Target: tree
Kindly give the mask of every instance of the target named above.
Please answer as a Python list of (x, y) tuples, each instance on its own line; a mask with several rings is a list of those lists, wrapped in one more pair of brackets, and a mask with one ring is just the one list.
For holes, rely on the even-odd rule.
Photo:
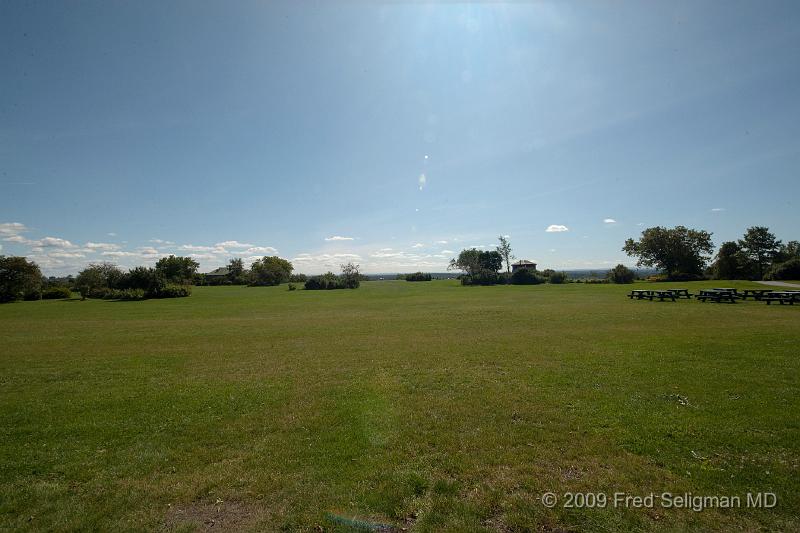
[(634, 281), (635, 275), (633, 271), (624, 265), (618, 264), (612, 269), (607, 273), (607, 277), (612, 283), (623, 284), (631, 283)]
[(170, 255), (170, 256), (159, 259), (155, 266), (156, 271), (164, 277), (167, 281), (180, 284), (188, 284), (192, 283), (199, 265), (196, 261), (189, 257), (185, 257)]
[(711, 266), (711, 273), (715, 279), (724, 279), (729, 280), (740, 279), (745, 276), (742, 260), (742, 250), (736, 242), (730, 241), (722, 243), (719, 249), (714, 262)]
[(342, 272), (341, 277), (341, 281), (345, 288), (354, 289), (360, 287), (360, 278), (359, 269), (360, 265), (355, 265), (351, 262), (341, 265)]
[(760, 280), (781, 248), (781, 241), (777, 240), (767, 227), (755, 226), (747, 229), (742, 239), (738, 241), (740, 247), (753, 276)]
[(42, 274), (37, 264), (32, 261), (28, 261), (25, 257), (5, 256), (0, 256), (0, 302), (10, 302), (22, 299), (37, 299), (41, 298)]
[(639, 240), (627, 239), (622, 250), (630, 256), (637, 257), (637, 266), (655, 267), (663, 271), (669, 276), (674, 276), (678, 274), (686, 274), (701, 275), (713, 250), (713, 244), (711, 240), (711, 234), (705, 231), (690, 229), (683, 226), (678, 226), (674, 228), (655, 227), (644, 230)]
[(512, 250), (508, 238), (504, 236), (499, 236), (498, 238), (500, 243), (495, 250), (501, 255), (504, 260), (506, 264), (507, 269), (507, 273), (511, 274), (511, 268), (510, 261), (514, 258), (512, 254)]
[(115, 264), (103, 262), (105, 263), (93, 263), (79, 273), (75, 280), (75, 285), (82, 298), (93, 297), (102, 297), (104, 292), (112, 288), (120, 288), (126, 278), (122, 271)]
[(228, 268), (228, 272), (227, 277), (230, 282), (237, 285), (245, 283), (245, 270), (244, 263), (243, 259), (239, 258), (233, 258), (229, 261)]
[(470, 276), (479, 276), (483, 274), (496, 274), (502, 267), (503, 260), (501, 254), (496, 251), (481, 251), (474, 248), (462, 250), (457, 259), (452, 259), (448, 268), (451, 270), (462, 270)]
[(800, 258), (800, 241), (793, 240), (781, 246), (774, 258), (774, 263), (781, 263), (793, 259)]
[(250, 272), (250, 286), (272, 286), (281, 284), (289, 281), (293, 268), (291, 262), (276, 256), (266, 256), (261, 259), (257, 260), (252, 264)]

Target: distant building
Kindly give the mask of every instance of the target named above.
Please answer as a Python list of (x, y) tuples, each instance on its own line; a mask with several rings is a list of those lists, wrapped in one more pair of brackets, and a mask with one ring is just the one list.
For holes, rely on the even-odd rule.
[(206, 281), (210, 281), (221, 280), (228, 278), (229, 271), (227, 267), (220, 267), (210, 272), (205, 274)]
[(512, 272), (516, 272), (517, 270), (524, 269), (536, 270), (537, 264), (533, 262), (526, 260), (521, 260), (511, 265), (512, 269)]

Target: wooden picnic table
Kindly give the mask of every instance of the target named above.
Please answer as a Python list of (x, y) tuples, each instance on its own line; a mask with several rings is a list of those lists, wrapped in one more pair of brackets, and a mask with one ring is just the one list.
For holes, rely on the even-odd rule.
[(732, 291), (716, 289), (709, 290), (701, 290), (699, 294), (695, 298), (703, 302), (709, 301), (720, 303), (724, 301), (728, 301), (731, 303), (736, 303), (737, 295)]
[(682, 288), (677, 288), (673, 289), (668, 289), (666, 290), (674, 294), (675, 294), (676, 298), (683, 298), (690, 299), (692, 295), (690, 294), (688, 289)]
[(762, 296), (769, 293), (774, 291), (771, 289), (745, 289), (742, 291), (741, 298), (745, 301), (749, 296), (757, 300), (761, 300)]
[(768, 306), (774, 301), (778, 302), (782, 305), (786, 303), (792, 305), (796, 302), (800, 303), (800, 292), (796, 291), (770, 291), (770, 292), (762, 296), (761, 300), (766, 302)]
[(651, 301), (655, 298), (659, 298), (659, 301), (664, 301), (664, 299), (670, 299), (675, 302), (676, 296), (673, 292), (666, 290), (653, 290), (649, 289), (647, 290), (632, 290), (628, 297), (631, 299), (639, 299), (637, 300), (648, 299)]

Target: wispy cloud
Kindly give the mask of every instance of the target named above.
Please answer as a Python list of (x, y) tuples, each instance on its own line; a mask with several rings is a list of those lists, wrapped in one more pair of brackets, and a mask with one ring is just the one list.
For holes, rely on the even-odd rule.
[(721, 212), (725, 211), (725, 208), (722, 208), (718, 207), (717, 208), (713, 208), (712, 207), (711, 212)]
[(4, 238), (4, 240), (10, 240), (5, 237), (16, 236), (29, 230), (24, 224), (16, 222), (9, 222), (7, 223), (0, 223), (0, 237)]
[(615, 219), (611, 218), (606, 218), (602, 221), (606, 224), (616, 224), (617, 222)]
[(418, 177), (419, 191), (423, 190), (427, 183), (427, 178), (425, 174), (423, 173), (424, 174), (420, 174), (419, 179)]
[(91, 250), (104, 250), (111, 251), (120, 249), (119, 245), (112, 243), (103, 243), (87, 242), (84, 246)]
[(411, 247), (415, 249), (422, 248), (425, 246), (423, 243), (416, 243)]
[(225, 242), (216, 243), (215, 247), (227, 248), (225, 249), (232, 248), (236, 249), (241, 248), (250, 248), (254, 246), (253, 244), (245, 243), (240, 242), (235, 240), (223, 241)]
[(552, 224), (547, 227), (545, 231), (553, 233), (554, 232), (565, 232), (569, 231), (569, 228), (564, 225)]
[(323, 240), (328, 241), (352, 241), (355, 239), (352, 237), (350, 237), (335, 235), (330, 237), (327, 237)]

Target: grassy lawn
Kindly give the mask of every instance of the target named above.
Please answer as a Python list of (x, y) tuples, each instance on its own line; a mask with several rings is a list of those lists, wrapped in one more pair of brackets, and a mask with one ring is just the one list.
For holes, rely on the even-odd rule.
[[(0, 305), (0, 529), (58, 530), (225, 529), (347, 529), (343, 517), (423, 531), (538, 530), (799, 530), (800, 522), (800, 306), (632, 301), (624, 296), (633, 286), (581, 285), (518, 287), (460, 287), (454, 281), (415, 282), (365, 282), (358, 291), (289, 291), (284, 288), (199, 287), (190, 298), (139, 302), (47, 301)], [(750, 491), (775, 492), (779, 501), (773, 509), (649, 509), (544, 507), (538, 497), (545, 491), (646, 494), (743, 495)], [(661, 287), (763, 286), (748, 282), (657, 284)]]

